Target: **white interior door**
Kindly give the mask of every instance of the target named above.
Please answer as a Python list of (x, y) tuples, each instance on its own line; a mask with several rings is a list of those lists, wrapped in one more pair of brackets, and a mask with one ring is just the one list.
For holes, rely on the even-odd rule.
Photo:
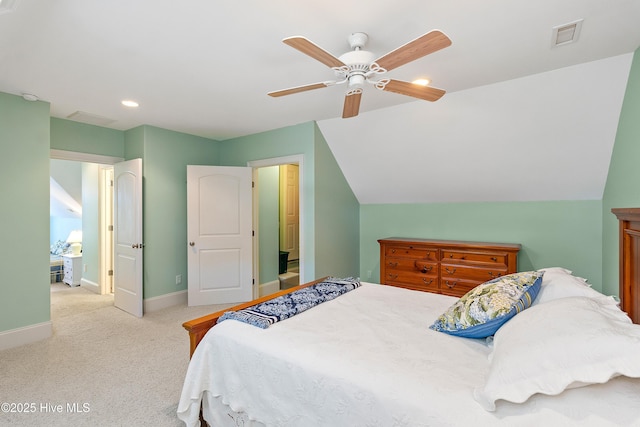
[(188, 306), (243, 302), (251, 300), (253, 292), (252, 253), (252, 168), (246, 167), (195, 166), (188, 165), (187, 170), (188, 284)]
[(143, 260), (142, 219), (142, 158), (114, 164), (114, 290), (114, 305), (119, 308), (138, 317), (143, 317)]

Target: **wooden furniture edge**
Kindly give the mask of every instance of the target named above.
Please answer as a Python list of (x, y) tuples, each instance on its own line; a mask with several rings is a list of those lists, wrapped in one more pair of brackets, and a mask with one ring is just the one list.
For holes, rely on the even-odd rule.
[(464, 246), (469, 249), (498, 249), (508, 251), (518, 251), (522, 249), (522, 245), (518, 243), (485, 242), (479, 241), (452, 240), (419, 238), (397, 237), (388, 237), (386, 238), (382, 238), (377, 240), (378, 243), (382, 242), (403, 244), (405, 243), (418, 242), (428, 244), (433, 244), (439, 246), (455, 247)]
[(277, 292), (257, 299), (239, 304), (201, 317), (184, 322), (182, 326), (188, 331), (190, 340), (190, 357), (192, 356), (197, 346), (209, 329), (216, 325), (219, 318), (227, 311), (235, 311), (247, 308), (252, 306), (293, 292), (299, 289), (305, 288), (321, 282), (329, 276), (288, 289)]
[(640, 324), (640, 289), (638, 289), (638, 270), (640, 261), (638, 257), (636, 244), (640, 239), (640, 208), (612, 208), (611, 211), (617, 218), (619, 223), (618, 228), (619, 262), (619, 291), (620, 305), (621, 309), (627, 313), (634, 323)]

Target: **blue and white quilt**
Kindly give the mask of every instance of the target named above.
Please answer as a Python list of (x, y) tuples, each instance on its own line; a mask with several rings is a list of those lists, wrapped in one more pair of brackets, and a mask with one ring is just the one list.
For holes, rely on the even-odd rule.
[(277, 322), (291, 317), (324, 302), (329, 301), (354, 289), (361, 285), (359, 279), (349, 278), (335, 278), (331, 277), (319, 283), (241, 310), (225, 312), (217, 322), (233, 319), (265, 329)]

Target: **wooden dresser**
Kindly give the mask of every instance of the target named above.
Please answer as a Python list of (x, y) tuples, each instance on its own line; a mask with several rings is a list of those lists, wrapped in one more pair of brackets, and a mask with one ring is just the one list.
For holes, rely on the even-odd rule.
[(522, 245), (513, 244), (439, 240), (400, 238), (388, 238), (378, 240), (380, 247), (380, 282), (383, 284), (454, 296), (462, 296), (475, 286), (496, 277), (517, 272), (517, 255)]

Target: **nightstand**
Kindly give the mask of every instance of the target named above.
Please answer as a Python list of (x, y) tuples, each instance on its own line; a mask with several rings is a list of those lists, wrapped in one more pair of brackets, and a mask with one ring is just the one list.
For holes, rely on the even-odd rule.
[(79, 286), (82, 275), (82, 255), (76, 255), (68, 254), (62, 256), (63, 260), (63, 267), (64, 275), (63, 282), (71, 286)]

